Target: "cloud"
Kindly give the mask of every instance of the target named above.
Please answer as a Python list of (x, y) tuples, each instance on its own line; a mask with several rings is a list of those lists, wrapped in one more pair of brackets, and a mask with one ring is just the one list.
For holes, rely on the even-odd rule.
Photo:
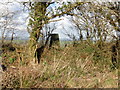
[[(15, 29), (15, 32), (18, 37), (24, 37), (22, 36), (21, 36), (21, 32), (23, 36), (24, 33), (24, 36), (28, 36), (29, 34), (27, 32), (27, 25), (28, 21), (26, 21), (26, 19), (28, 16), (28, 12), (23, 11), (22, 8), (23, 10), (23, 5), (22, 5), (17, 1), (23, 1), (21, 0), (0, 0), (0, 22), (6, 21), (5, 20), (4, 16), (8, 15), (7, 14), (11, 15), (9, 14), (13, 14), (13, 18), (12, 16), (11, 20), (9, 24), (9, 27), (15, 27), (16, 31)], [(0, 31), (2, 31), (1, 29)]]
[[(24, 0), (4, 0), (5, 1), (1, 3), (0, 2), (0, 7), (1, 9), (0, 14), (2, 11), (3, 14), (7, 14), (6, 10), (7, 11), (8, 9), (8, 12), (15, 12), (15, 14), (13, 20), (12, 20), (14, 24), (12, 25), (15, 25), (17, 35), (16, 33), (16, 35), (21, 36), (21, 32), (22, 33), (26, 34), (26, 36), (30, 35), (27, 33), (27, 28), (28, 20), (25, 21), (26, 17), (28, 17), (28, 12), (24, 12), (22, 11), (23, 7), (23, 6), (20, 5), (19, 2), (23, 2)], [(66, 18), (68, 17), (61, 17), (63, 20), (57, 22), (58, 26), (57, 24), (57, 29), (52, 33), (59, 33), (60, 34), (60, 38), (65, 38), (66, 37), (63, 32), (64, 32), (63, 27), (66, 27), (66, 28), (68, 31), (69, 33), (69, 28), (68, 28), (65, 26), (70, 26), (70, 23), (68, 19)], [(59, 17), (58, 17), (56, 18), (52, 19), (55, 20), (59, 19)], [(53, 4), (51, 7), (54, 6)], [(25, 0), (25, 1), (29, 1), (27, 0)], [(9, 2), (11, 3), (6, 3)], [(71, 30), (70, 32), (72, 32)], [(1, 0), (0, 1), (1, 2)]]

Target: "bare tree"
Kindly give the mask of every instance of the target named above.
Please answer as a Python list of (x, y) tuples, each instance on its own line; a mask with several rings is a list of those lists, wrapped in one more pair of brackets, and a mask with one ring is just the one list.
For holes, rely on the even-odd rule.
[[(84, 28), (86, 29), (86, 33), (87, 33), (86, 37), (92, 38), (93, 40), (94, 38), (97, 43), (97, 46), (102, 50), (103, 43), (106, 41), (109, 41), (114, 40), (118, 38), (117, 42), (116, 40), (116, 45), (112, 47), (112, 53), (113, 51), (112, 58), (112, 62), (114, 66), (118, 66), (117, 63), (118, 65), (118, 60), (119, 48), (118, 48), (120, 44), (119, 45), (120, 40), (119, 42), (119, 37), (116, 37), (115, 34), (115, 30), (118, 34), (120, 30), (119, 24), (120, 26), (120, 16), (119, 18), (120, 10), (120, 6), (119, 8), (120, 2), (110, 2), (100, 3), (96, 3), (92, 2), (94, 3), (88, 3), (83, 5), (76, 9), (80, 10), (78, 11), (80, 12), (78, 16), (76, 16), (77, 19), (76, 20), (72, 20), (75, 25), (76, 23), (77, 28), (79, 28), (85, 26)], [(78, 19), (80, 19), (84, 22), (77, 22)], [(79, 30), (81, 30), (80, 28)]]
[(13, 6), (14, 8), (14, 2), (6, 2), (4, 3), (0, 3), (2, 6), (3, 11), (1, 11), (1, 13), (0, 18), (1, 16), (0, 21), (0, 26), (1, 30), (0, 31), (1, 31), (2, 43), (4, 43), (4, 40), (8, 38), (9, 39), (10, 39), (11, 44), (13, 40), (16, 33), (19, 29), (18, 27), (21, 25), (25, 24), (16, 19), (17, 18), (20, 16), (20, 12), (21, 14), (23, 10), (21, 9), (15, 10), (11, 10), (13, 9), (9, 8)]
[[(114, 21), (115, 22), (113, 25), (112, 23), (113, 21), (109, 22), (111, 21), (108, 20), (111, 20), (106, 17), (109, 15), (112, 16), (113, 14), (114, 16), (115, 12), (111, 15), (111, 12), (114, 12), (112, 11), (107, 7), (109, 6), (103, 6), (105, 5), (98, 3), (90, 2), (88, 3), (82, 4), (82, 5), (77, 7), (74, 12), (75, 13), (77, 13), (76, 17), (75, 15), (74, 18), (70, 18), (70, 20), (76, 28), (76, 29), (80, 31), (78, 31), (82, 40), (83, 35), (82, 35), (83, 33), (82, 32), (86, 33), (86, 39), (92, 39), (92, 40), (94, 39), (96, 41), (100, 40), (101, 42), (101, 40), (104, 41), (108, 40), (108, 36), (109, 37), (113, 38), (111, 37), (115, 35), (112, 34), (115, 30), (117, 26), (115, 26), (115, 28), (111, 27), (117, 22)], [(112, 20), (114, 19), (110, 19)]]

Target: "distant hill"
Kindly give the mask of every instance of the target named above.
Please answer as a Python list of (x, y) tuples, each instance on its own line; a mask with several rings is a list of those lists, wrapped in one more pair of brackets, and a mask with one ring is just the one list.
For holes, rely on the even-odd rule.
[[(14, 37), (14, 40), (29, 40), (29, 37), (22, 37), (24, 38), (18, 37)], [(5, 40), (11, 40), (11, 37), (6, 37)], [(0, 39), (1, 40), (2, 40), (1, 36)]]

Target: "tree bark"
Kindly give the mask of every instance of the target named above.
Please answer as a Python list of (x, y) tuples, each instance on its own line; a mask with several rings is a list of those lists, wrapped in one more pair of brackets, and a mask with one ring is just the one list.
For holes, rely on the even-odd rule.
[(37, 49), (37, 45), (40, 35), (40, 31), (44, 25), (45, 24), (47, 24), (49, 20), (54, 18), (58, 16), (61, 16), (65, 14), (70, 14), (70, 11), (74, 9), (79, 5), (83, 4), (84, 3), (79, 3), (71, 4), (70, 6), (68, 5), (70, 7), (65, 7), (67, 8), (63, 7), (64, 8), (67, 10), (60, 12), (62, 13), (57, 13), (49, 17), (47, 17), (46, 13), (47, 7), (52, 3), (46, 2), (33, 2), (35, 3), (30, 5), (31, 7), (31, 11), (30, 16), (31, 14), (30, 18), (31, 16), (29, 23), (29, 24), (32, 29), (30, 33), (30, 38), (28, 43), (29, 47), (30, 60), (34, 61), (33, 60), (37, 61), (36, 60), (36, 54), (35, 56)]
[(43, 22), (45, 22), (45, 18), (46, 10), (47, 7), (46, 2), (35, 2), (33, 8), (32, 6), (33, 11), (32, 9), (31, 12), (32, 16), (30, 17), (33, 19), (30, 19), (31, 23), (30, 21), (31, 24), (30, 25), (32, 29), (32, 31), (30, 33), (30, 38), (28, 43), (29, 47), (29, 55), (31, 60), (35, 62), (32, 63), (36, 63), (37, 61), (36, 62), (36, 58), (35, 54), (37, 49), (37, 45), (40, 35), (40, 30), (41, 30), (43, 26)]

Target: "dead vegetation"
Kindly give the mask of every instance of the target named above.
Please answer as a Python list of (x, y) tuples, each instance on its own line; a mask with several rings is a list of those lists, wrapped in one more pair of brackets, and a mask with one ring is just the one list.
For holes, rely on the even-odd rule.
[(91, 47), (89, 44), (82, 43), (74, 48), (71, 44), (64, 48), (52, 49), (50, 49), (50, 50), (46, 48), (42, 54), (40, 64), (38, 64), (28, 63), (30, 58), (23, 54), (26, 54), (27, 46), (19, 45), (20, 46), (15, 45), (13, 46), (17, 49), (16, 50), (11, 52), (9, 50), (2, 54), (3, 59), (3, 63), (7, 68), (7, 69), (3, 74), (2, 88), (30, 88), (28, 87), (34, 88), (117, 88), (118, 86), (118, 69), (113, 69), (112, 66), (110, 49), (111, 45), (110, 43), (106, 43), (102, 50), (98, 50), (98, 48), (95, 49), (96, 44)]

